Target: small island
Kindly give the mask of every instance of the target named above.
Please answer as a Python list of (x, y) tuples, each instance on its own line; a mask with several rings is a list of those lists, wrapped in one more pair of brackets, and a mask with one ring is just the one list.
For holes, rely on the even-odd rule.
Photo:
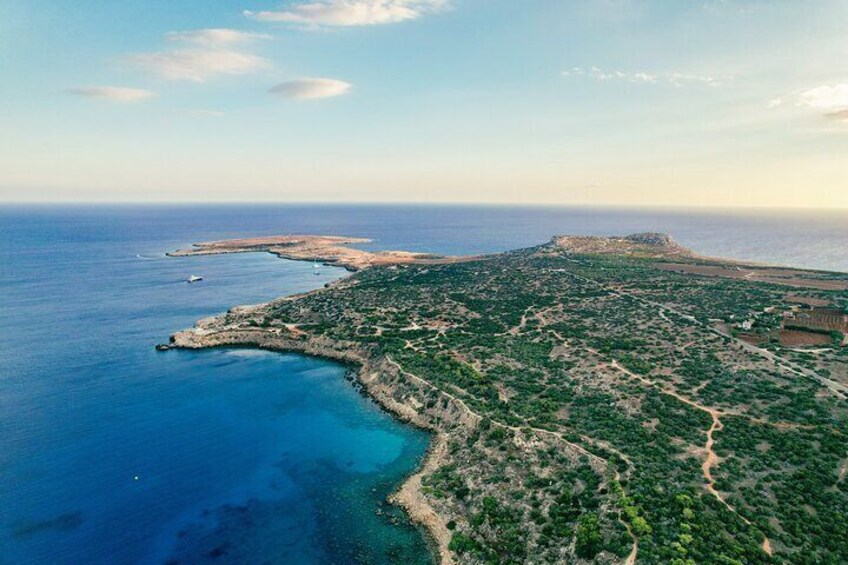
[(805, 563), (848, 563), (848, 313), (848, 274), (758, 265), (699, 256), (660, 233), (609, 238), (558, 235), (545, 245), (482, 257), (448, 257), (402, 252), (367, 252), (350, 247), (368, 240), (331, 236), (284, 236), (205, 243), (171, 255), (268, 251), (284, 258), (341, 265), (356, 273), (322, 289), (257, 306), (239, 307), (172, 336), (169, 347), (190, 348), (237, 346), (306, 353), (352, 364), (365, 391), (399, 418), (434, 432), (425, 464), (391, 497), (431, 534), (441, 563)]

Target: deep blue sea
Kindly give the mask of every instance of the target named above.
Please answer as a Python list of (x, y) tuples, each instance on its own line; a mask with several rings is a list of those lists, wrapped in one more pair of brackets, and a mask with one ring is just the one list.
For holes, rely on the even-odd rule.
[[(326, 266), (315, 276), (311, 264), (283, 261), (266, 254), (169, 259), (163, 253), (198, 241), (285, 233), (320, 233), (372, 237), (371, 248), (458, 253), (491, 252), (541, 243), (558, 233), (609, 235), (663, 230), (700, 253), (848, 272), (848, 212), (704, 212), (553, 208), (366, 206), (126, 206), (0, 207), (0, 563), (102, 564), (143, 563), (427, 563), (428, 547), (420, 532), (384, 503), (385, 497), (420, 463), (429, 436), (392, 420), (344, 380), (345, 368), (322, 360), (241, 349), (155, 353), (153, 345), (201, 318), (232, 307), (316, 288), (346, 273)], [(183, 280), (192, 273), (206, 277), (192, 286)]]

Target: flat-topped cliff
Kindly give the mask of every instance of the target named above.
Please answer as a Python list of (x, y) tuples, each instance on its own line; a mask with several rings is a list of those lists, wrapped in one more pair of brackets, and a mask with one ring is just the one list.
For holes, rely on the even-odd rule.
[(652, 232), (645, 232), (623, 236), (613, 236), (607, 237), (562, 235), (556, 236), (551, 240), (551, 245), (572, 253), (594, 254), (598, 253), (628, 255), (659, 258), (674, 257), (691, 257), (695, 254), (687, 248), (680, 245), (668, 234)]

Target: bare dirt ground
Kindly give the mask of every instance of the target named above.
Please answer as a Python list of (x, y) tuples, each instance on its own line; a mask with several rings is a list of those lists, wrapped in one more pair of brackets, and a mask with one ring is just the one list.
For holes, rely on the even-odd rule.
[(830, 306), (832, 303), (828, 300), (812, 297), (796, 295), (791, 293), (785, 296), (785, 301), (789, 303), (804, 304), (813, 307), (823, 307)]
[(810, 346), (829, 345), (833, 343), (833, 338), (829, 335), (818, 333), (784, 329), (780, 331), (780, 345), (791, 347), (802, 346)]
[(709, 265), (682, 263), (654, 263), (656, 268), (668, 271), (758, 282), (762, 282), (794, 287), (824, 290), (848, 290), (848, 279), (833, 279), (827, 278), (825, 273), (821, 273), (793, 269), (759, 268), (749, 266), (713, 264)]
[(738, 337), (741, 340), (753, 345), (758, 345), (762, 344), (768, 340), (768, 335), (753, 333), (740, 333)]

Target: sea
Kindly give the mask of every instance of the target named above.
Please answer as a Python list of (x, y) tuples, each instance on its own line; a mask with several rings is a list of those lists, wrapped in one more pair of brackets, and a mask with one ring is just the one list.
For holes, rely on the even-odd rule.
[[(235, 305), (256, 303), (317, 288), (347, 274), (343, 269), (282, 260), (263, 253), (167, 259), (164, 253), (199, 241), (290, 233), (351, 235), (374, 239), (363, 247), (455, 254), (496, 252), (539, 244), (556, 234), (612, 235), (661, 230), (702, 254), (826, 270), (848, 271), (848, 211), (750, 211), (479, 206), (317, 205), (17, 205), (0, 207), (0, 564), (386, 563), (430, 563), (432, 554), (426, 536), (385, 499), (424, 458), (430, 436), (391, 418), (345, 379), (350, 368), (321, 359), (244, 349), (156, 352), (153, 347), (174, 332)], [(186, 284), (189, 275), (202, 275), (204, 281)]]

